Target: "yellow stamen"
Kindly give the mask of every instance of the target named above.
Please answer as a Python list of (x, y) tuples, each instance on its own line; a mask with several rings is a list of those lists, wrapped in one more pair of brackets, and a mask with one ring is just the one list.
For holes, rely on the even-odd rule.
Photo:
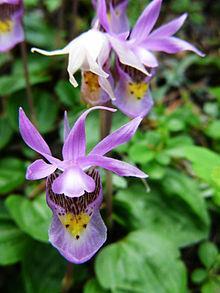
[(148, 85), (149, 84), (141, 82), (143, 83), (129, 83), (128, 88), (128, 90), (130, 94), (135, 96), (136, 99), (141, 100), (144, 96), (146, 93), (148, 89)]
[(88, 87), (91, 92), (95, 92), (99, 90), (100, 89), (99, 80), (98, 82), (98, 77), (97, 75), (93, 73), (88, 71), (89, 72), (84, 72), (84, 81), (85, 83)]
[(11, 20), (7, 19), (3, 21), (1, 19), (0, 22), (0, 34), (3, 33), (1, 34), (7, 33), (11, 31), (12, 31), (13, 27), (13, 22)]
[(61, 222), (71, 235), (78, 240), (79, 239), (81, 234), (84, 232), (87, 226), (90, 221), (90, 217), (86, 213), (82, 213), (78, 215), (74, 215), (71, 213), (67, 213), (67, 214), (60, 216), (59, 217), (59, 218)]

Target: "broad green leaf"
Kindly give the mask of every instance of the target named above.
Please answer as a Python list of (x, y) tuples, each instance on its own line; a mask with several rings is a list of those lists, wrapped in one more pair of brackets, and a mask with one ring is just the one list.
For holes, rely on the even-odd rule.
[(147, 292), (152, 293), (156, 292), (177, 293), (187, 292), (186, 285), (186, 273), (184, 265), (179, 259), (179, 252), (171, 242), (156, 233), (143, 230), (130, 233), (127, 237), (116, 243), (105, 247), (97, 256), (95, 264), (95, 271), (99, 282), (103, 288), (110, 289), (114, 292)]
[(65, 274), (66, 270), (67, 262), (63, 258), (51, 245), (41, 244), (35, 241), (28, 249), (25, 255), (22, 263), (23, 275), (25, 287), (27, 293), (57, 293), (61, 292), (62, 280)]
[(204, 282), (204, 281), (208, 276), (207, 271), (204, 269), (200, 268), (195, 270), (194, 270), (191, 277), (193, 282), (197, 284), (200, 284)]
[(172, 198), (177, 196), (181, 198), (183, 201), (187, 203), (192, 210), (200, 219), (206, 223), (208, 222), (208, 216), (207, 209), (205, 201), (200, 192), (197, 183), (191, 178), (187, 176), (180, 172), (179, 172), (169, 169), (166, 174), (162, 183), (163, 188), (168, 195), (170, 195), (170, 200), (172, 200)]
[(115, 215), (115, 219), (128, 230), (132, 230), (144, 228), (148, 231), (155, 231), (158, 235), (162, 235), (180, 247), (184, 247), (197, 242), (208, 237), (209, 225), (200, 220), (192, 211), (192, 209), (179, 197), (171, 197), (164, 192), (164, 190), (150, 184), (151, 191), (147, 193), (143, 185), (139, 185), (129, 186), (128, 189), (119, 191), (116, 195), (114, 207)]
[(1, 221), (0, 224), (0, 265), (6, 265), (13, 264), (23, 259), (24, 253), (27, 248), (29, 241), (28, 237), (17, 227), (12, 222), (6, 221)]
[(209, 280), (207, 283), (202, 286), (202, 288), (201, 292), (204, 293), (219, 293), (220, 291), (220, 287), (219, 280)]
[(6, 200), (6, 205), (8, 209), (10, 214), (17, 224), (21, 230), (28, 234), (33, 238), (40, 241), (48, 242), (48, 230), (51, 219), (51, 213), (49, 209), (46, 204), (46, 200), (44, 195), (38, 196), (33, 200), (17, 195), (10, 195)]
[(0, 117), (0, 149), (1, 149), (7, 145), (10, 140), (12, 136), (13, 131), (8, 122), (8, 119), (5, 117)]
[(79, 103), (80, 101), (80, 94), (79, 89), (75, 88), (71, 85), (69, 81), (60, 80), (56, 85), (55, 90), (56, 94), (57, 94), (60, 100), (64, 105), (69, 106), (74, 109), (74, 105)]
[(5, 194), (13, 190), (18, 187), (24, 182), (25, 178), (25, 167), (23, 162), (15, 158), (6, 158), (1, 160), (0, 161), (0, 194)]
[(83, 293), (105, 293), (109, 292), (109, 291), (102, 288), (96, 279), (92, 279), (88, 281), (85, 286), (83, 290)]
[(217, 259), (218, 255), (218, 250), (215, 244), (211, 242), (205, 242), (201, 244), (198, 251), (199, 257), (201, 261), (206, 268), (210, 268), (214, 264)]
[(211, 122), (206, 130), (206, 134), (210, 137), (214, 139), (220, 139), (220, 120), (216, 120)]
[(147, 147), (147, 141), (142, 141), (138, 143), (134, 143), (129, 149), (128, 152), (129, 158), (130, 158), (132, 162), (137, 163), (144, 164), (148, 163), (148, 162), (153, 160), (155, 156), (155, 152), (151, 150)]
[(206, 182), (212, 185), (213, 185), (213, 178), (215, 181), (215, 169), (220, 167), (220, 156), (214, 152), (202, 147), (193, 146), (189, 147), (185, 147), (183, 150), (183, 156), (192, 162), (192, 165), (193, 169), (197, 176)]
[(37, 124), (38, 128), (41, 133), (46, 133), (50, 131), (55, 128), (56, 124), (55, 123), (56, 117), (57, 119), (58, 107), (56, 101), (51, 98), (50, 94), (46, 93), (38, 93), (37, 101), (35, 98), (36, 103), (36, 107)]

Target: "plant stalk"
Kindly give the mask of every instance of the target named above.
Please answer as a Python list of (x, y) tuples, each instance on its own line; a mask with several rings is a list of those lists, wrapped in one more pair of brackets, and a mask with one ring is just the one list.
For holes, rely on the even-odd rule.
[(67, 267), (65, 275), (63, 279), (62, 284), (61, 293), (65, 293), (69, 292), (70, 288), (71, 289), (73, 282), (73, 264), (69, 262), (67, 263)]

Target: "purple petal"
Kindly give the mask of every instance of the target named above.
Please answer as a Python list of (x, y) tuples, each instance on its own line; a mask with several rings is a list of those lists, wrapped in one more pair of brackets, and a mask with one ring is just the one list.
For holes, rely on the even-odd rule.
[(107, 33), (110, 29), (107, 15), (107, 9), (105, 0), (98, 0), (97, 14), (98, 16), (99, 21), (102, 26), (106, 31)]
[(68, 136), (70, 132), (70, 128), (67, 114), (67, 111), (65, 111), (64, 114), (64, 142)]
[(144, 45), (146, 49), (156, 51), (161, 51), (170, 54), (174, 54), (183, 51), (187, 50), (192, 51), (199, 55), (199, 56), (203, 57), (206, 55), (203, 53), (194, 46), (187, 42), (178, 38), (174, 37), (170, 37), (168, 38), (150, 38), (146, 41)]
[(135, 133), (138, 127), (142, 120), (142, 118), (141, 117), (137, 117), (131, 121), (121, 127), (106, 137), (93, 148), (89, 155), (103, 155), (107, 153), (111, 150), (122, 144), (123, 144), (130, 140)]
[(159, 16), (160, 11), (161, 7), (162, 0), (154, 0), (147, 6), (139, 18), (135, 26), (132, 31), (131, 35), (131, 39), (135, 39), (137, 42), (141, 42), (145, 39), (146, 39), (149, 34), (154, 26)]
[(54, 247), (57, 248), (60, 253), (69, 261), (78, 264), (83, 263), (89, 260), (100, 248), (106, 240), (107, 236), (107, 230), (99, 212), (100, 211), (96, 211), (92, 217), (83, 235), (78, 240), (73, 237), (67, 230), (60, 221), (58, 217), (54, 214), (52, 222), (49, 232), (49, 240)]
[(49, 147), (40, 134), (27, 117), (25, 113), (21, 107), (19, 110), (19, 127), (21, 135), (26, 144), (31, 148), (37, 152), (43, 155), (46, 154), (51, 155), (51, 151), (50, 151)]
[(129, 22), (128, 18), (126, 14), (127, 4), (128, 6), (128, 1), (123, 1), (123, 2), (119, 4), (115, 7), (110, 3), (110, 10), (111, 20), (110, 18), (111, 28), (112, 32), (116, 34), (120, 34), (129, 32)]
[(26, 174), (26, 179), (29, 180), (35, 180), (44, 178), (48, 176), (53, 173), (56, 169), (57, 167), (54, 165), (49, 164), (45, 163), (42, 159), (38, 159), (40, 160), (37, 160), (30, 165), (28, 166)]
[(75, 166), (74, 167), (70, 167), (63, 172), (53, 183), (52, 188), (53, 192), (57, 194), (64, 194), (69, 197), (78, 197), (82, 196), (85, 192), (93, 192), (95, 188), (95, 183), (93, 179), (84, 172), (79, 168), (79, 167)]
[(164, 25), (163, 25), (157, 29), (152, 32), (149, 37), (156, 38), (160, 38), (169, 37), (173, 35), (181, 28), (185, 21), (187, 17), (187, 13), (184, 13), (183, 15), (171, 21)]
[(11, 49), (17, 44), (23, 41), (24, 41), (24, 33), (20, 17), (18, 18), (11, 19), (12, 23), (12, 30), (8, 31), (10, 32), (1, 33), (0, 36), (0, 52), (5, 52)]
[(134, 51), (140, 60), (141, 62), (142, 63), (147, 67), (153, 68), (158, 66), (159, 65), (157, 60), (155, 56), (149, 51), (140, 46), (139, 46), (135, 48)]
[(144, 74), (149, 75), (144, 66), (139, 59), (138, 59), (136, 54), (134, 53), (132, 48), (136, 48), (135, 47), (134, 43), (132, 46), (127, 42), (119, 40), (111, 36), (108, 36), (112, 46), (118, 56), (119, 59), (121, 63), (137, 69), (144, 73)]
[(136, 167), (122, 161), (99, 155), (88, 155), (88, 156), (79, 160), (79, 163), (82, 168), (87, 168), (91, 166), (97, 166), (111, 171), (115, 173), (120, 176), (129, 176), (142, 178), (146, 178), (149, 176), (143, 172)]
[(88, 114), (92, 111), (97, 109), (110, 111), (115, 113), (116, 109), (101, 106), (97, 106), (92, 108), (91, 108), (83, 113), (77, 120), (64, 143), (62, 152), (64, 160), (75, 160), (79, 157), (85, 155), (86, 148), (85, 127), (85, 120)]
[(106, 240), (106, 228), (99, 213), (99, 209), (102, 201), (102, 188), (99, 173), (95, 170), (89, 170), (88, 175), (92, 177), (96, 183), (96, 187), (94, 193), (86, 193), (82, 196), (78, 198), (71, 198), (61, 195), (54, 194), (52, 190), (52, 185), (58, 174), (54, 173), (48, 178), (46, 186), (47, 193), (46, 194), (47, 203), (52, 210), (54, 215), (49, 232), (49, 239), (53, 246), (57, 248), (62, 255), (68, 260), (75, 263), (83, 263), (92, 257), (103, 244)]
[(139, 116), (140, 117), (145, 117), (150, 111), (153, 105), (153, 100), (149, 89), (147, 89), (145, 95), (141, 99), (137, 99), (137, 98), (133, 93), (132, 95), (128, 89), (128, 83), (127, 83), (120, 79), (117, 84), (115, 92), (116, 96), (116, 101), (114, 101), (114, 105), (118, 107), (123, 113), (132, 118)]

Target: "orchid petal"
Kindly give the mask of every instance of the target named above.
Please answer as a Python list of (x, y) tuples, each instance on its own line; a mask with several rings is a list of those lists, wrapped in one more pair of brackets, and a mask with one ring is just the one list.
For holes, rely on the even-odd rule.
[(64, 114), (64, 142), (68, 136), (70, 132), (70, 128), (67, 114), (67, 111), (65, 111)]
[(78, 197), (82, 196), (85, 192), (93, 192), (95, 188), (95, 183), (93, 179), (79, 168), (80, 167), (74, 166), (64, 170), (64, 172), (57, 178), (56, 178), (52, 185), (52, 189), (54, 193), (59, 194), (64, 194), (69, 197)]
[(86, 148), (85, 127), (85, 120), (88, 114), (92, 111), (97, 109), (110, 111), (115, 113), (116, 109), (101, 106), (97, 106), (92, 108), (91, 108), (83, 113), (78, 119), (69, 134), (65, 142), (64, 143), (62, 152), (64, 160), (75, 160), (79, 157), (85, 155)]
[(42, 159), (40, 159), (35, 161), (30, 165), (28, 166), (26, 174), (26, 179), (29, 180), (35, 180), (44, 178), (48, 176), (54, 172), (57, 168), (55, 165), (45, 163)]
[(46, 154), (51, 155), (51, 152), (49, 147), (38, 131), (33, 125), (27, 117), (25, 113), (21, 107), (20, 106), (19, 113), (19, 127), (21, 135), (26, 144), (31, 148), (37, 152), (43, 155)]
[(158, 66), (159, 65), (157, 60), (155, 56), (149, 51), (145, 49), (142, 47), (138, 46), (138, 47), (134, 49), (134, 50), (142, 63), (147, 67), (153, 68)]
[(89, 260), (100, 248), (106, 240), (107, 236), (107, 230), (99, 212), (100, 211), (96, 211), (92, 217), (86, 228), (86, 231), (80, 237), (77, 241), (67, 230), (60, 221), (58, 217), (54, 214), (50, 229), (49, 230), (49, 240), (54, 247), (57, 248), (60, 253), (69, 261), (74, 263), (79, 264), (83, 263)]
[(120, 176), (129, 176), (142, 178), (146, 178), (149, 176), (143, 172), (136, 167), (122, 161), (99, 155), (89, 155), (85, 158), (83, 158), (78, 162), (82, 168), (87, 168), (90, 166), (97, 166), (111, 171)]
[(170, 37), (168, 38), (155, 38), (148, 39), (148, 41), (143, 45), (149, 50), (160, 51), (165, 52), (169, 54), (172, 54), (187, 50), (192, 51), (199, 55), (199, 56), (203, 57), (206, 55), (203, 53), (194, 46), (187, 42), (178, 38), (174, 37)]
[(93, 148), (89, 155), (103, 155), (107, 153), (111, 150), (122, 144), (123, 144), (130, 140), (135, 133), (138, 127), (142, 120), (142, 118), (141, 117), (137, 117), (123, 126), (118, 129), (106, 137)]
[(69, 80), (71, 84), (75, 87), (76, 87), (79, 85), (74, 77), (75, 72), (81, 67), (85, 59), (85, 50), (79, 46), (75, 46), (75, 47), (71, 49), (69, 56), (69, 58), (67, 70), (69, 74)]
[(36, 52), (43, 55), (48, 56), (52, 56), (61, 55), (68, 54), (69, 52), (69, 47), (67, 46), (65, 47), (62, 49), (61, 49), (50, 51), (45, 50), (33, 47), (32, 49), (31, 47), (31, 52), (33, 53), (37, 53)]
[(100, 76), (99, 79), (99, 84), (104, 91), (109, 95), (112, 100), (115, 100), (116, 99), (111, 85), (109, 81), (105, 78)]
[(187, 17), (187, 13), (184, 13), (184, 14), (177, 18), (160, 27), (152, 32), (149, 36), (151, 38), (160, 38), (169, 37), (173, 35), (181, 28), (185, 21)]
[[(137, 57), (130, 47), (125, 41), (121, 41), (113, 37), (109, 36), (109, 39), (113, 48), (118, 56), (119, 59), (121, 63), (132, 67), (137, 69), (144, 73), (144, 74), (149, 75), (145, 68), (141, 62)], [(134, 48), (136, 47), (134, 46), (133, 46)]]
[(104, 28), (108, 33), (110, 29), (109, 25), (109, 22), (107, 16), (107, 9), (105, 0), (98, 0), (97, 14), (98, 16), (99, 21), (103, 28)]
[(87, 59), (89, 66), (89, 70), (95, 74), (100, 75), (98, 76), (103, 76), (104, 78), (108, 78), (109, 74), (107, 74), (97, 62), (93, 60), (93, 59), (87, 51), (86, 57), (87, 55)]
[(149, 34), (154, 26), (159, 16), (160, 11), (161, 7), (162, 0), (154, 0), (147, 6), (139, 18), (135, 26), (132, 31), (131, 35), (131, 39), (134, 39), (140, 42), (147, 38)]

